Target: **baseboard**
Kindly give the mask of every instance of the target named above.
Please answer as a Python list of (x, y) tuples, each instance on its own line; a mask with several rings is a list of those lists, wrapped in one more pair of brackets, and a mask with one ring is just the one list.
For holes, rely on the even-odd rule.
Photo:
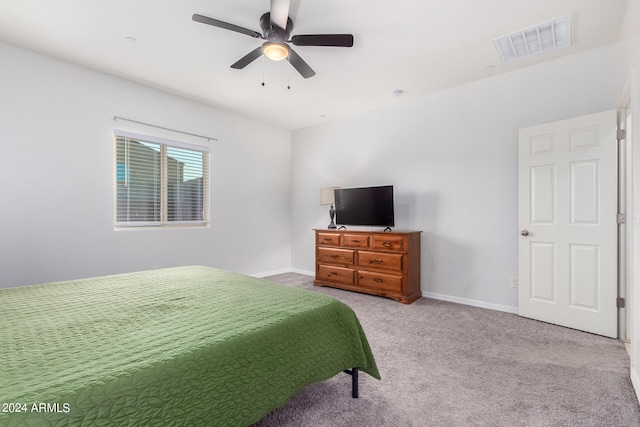
[(295, 269), (291, 269), (291, 273), (292, 272), (305, 275), (308, 276), (315, 277), (315, 271), (309, 271), (297, 269), (293, 268)]
[(630, 372), (630, 376), (631, 380), (638, 402), (640, 402), (640, 376), (639, 378), (638, 373), (635, 369), (631, 369)]
[(286, 269), (275, 270), (266, 272), (251, 274), (248, 275), (250, 276), (258, 278), (262, 278), (275, 275), (287, 273), (292, 272), (292, 268), (284, 268)]
[(423, 297), (463, 304), (488, 309), (516, 314), (518, 314), (518, 307), (509, 306), (497, 304), (489, 303), (482, 301), (475, 300), (457, 297), (441, 294), (431, 292), (427, 292), (423, 291), (422, 293)]
[(315, 276), (315, 272), (313, 272), (291, 268), (287, 268), (283, 269), (277, 270), (272, 271), (252, 274), (249, 275), (257, 278), (262, 278), (275, 275), (287, 273), (296, 273), (305, 275), (310, 276)]
[[(481, 301), (463, 298), (442, 294), (422, 291), (422, 295), (425, 297), (430, 298), (483, 308), (516, 314), (518, 314), (518, 307), (507, 306), (498, 304), (494, 304)], [(260, 273), (252, 274), (250, 276), (258, 278), (262, 278), (275, 275), (287, 273), (296, 273), (314, 277), (316, 272), (292, 268), (283, 269)]]

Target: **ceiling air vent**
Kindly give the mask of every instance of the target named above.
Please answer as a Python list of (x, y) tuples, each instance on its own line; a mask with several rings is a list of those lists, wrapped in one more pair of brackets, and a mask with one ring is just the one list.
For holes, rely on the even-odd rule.
[(572, 45), (572, 14), (557, 18), (493, 39), (493, 43), (500, 56), (502, 61), (506, 63), (517, 61), (539, 54), (549, 52), (556, 49)]

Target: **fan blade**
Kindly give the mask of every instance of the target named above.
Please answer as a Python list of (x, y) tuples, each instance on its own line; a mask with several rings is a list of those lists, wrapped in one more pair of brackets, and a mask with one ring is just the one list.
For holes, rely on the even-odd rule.
[(231, 68), (238, 69), (242, 69), (258, 58), (262, 55), (262, 47), (260, 46), (249, 53), (235, 63), (231, 65)]
[(290, 48), (288, 59), (292, 66), (306, 79), (311, 77), (316, 74), (314, 70), (294, 51)]
[(286, 29), (289, 15), (290, 4), (290, 0), (271, 0), (270, 5), (270, 17), (271, 23), (276, 25), (282, 29)]
[(197, 14), (192, 15), (193, 22), (194, 21), (233, 31), (247, 35), (256, 38), (262, 38), (261, 34), (255, 31), (248, 29), (232, 24)]
[(292, 43), (297, 46), (323, 46), (346, 47), (353, 47), (353, 35), (349, 34), (317, 34), (315, 35), (296, 35), (291, 38)]

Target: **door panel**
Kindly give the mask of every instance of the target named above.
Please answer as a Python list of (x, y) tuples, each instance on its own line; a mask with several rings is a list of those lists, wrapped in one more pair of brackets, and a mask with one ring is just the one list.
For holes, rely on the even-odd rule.
[(611, 337), (617, 337), (617, 222), (617, 170), (616, 111), (609, 111), (520, 130), (519, 140), (519, 223), (521, 232), (519, 243), (519, 313), (523, 316)]
[(530, 280), (531, 288), (530, 299), (537, 300), (543, 302), (549, 302), (553, 303), (556, 301), (555, 266), (555, 245), (552, 243), (536, 242), (532, 242), (530, 251), (531, 255), (531, 276)]
[(555, 175), (555, 167), (552, 165), (545, 165), (541, 166), (531, 167), (531, 223), (544, 224), (553, 224), (555, 221), (555, 202), (556, 198)]
[(599, 180), (598, 173), (598, 162), (592, 159), (591, 161), (571, 163), (570, 167), (571, 195), (571, 225), (598, 225), (598, 214), (600, 210), (598, 193), (598, 184)]
[(573, 308), (584, 309), (598, 311), (599, 307), (598, 293), (601, 286), (600, 280), (599, 267), (600, 262), (599, 247), (590, 245), (570, 245), (571, 259), (571, 299), (570, 303)]

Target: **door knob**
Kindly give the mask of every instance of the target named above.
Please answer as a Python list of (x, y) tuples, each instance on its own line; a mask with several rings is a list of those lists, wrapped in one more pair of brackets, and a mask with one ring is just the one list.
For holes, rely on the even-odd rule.
[(519, 233), (523, 236), (527, 236), (529, 235), (529, 231), (525, 229), (523, 230)]

